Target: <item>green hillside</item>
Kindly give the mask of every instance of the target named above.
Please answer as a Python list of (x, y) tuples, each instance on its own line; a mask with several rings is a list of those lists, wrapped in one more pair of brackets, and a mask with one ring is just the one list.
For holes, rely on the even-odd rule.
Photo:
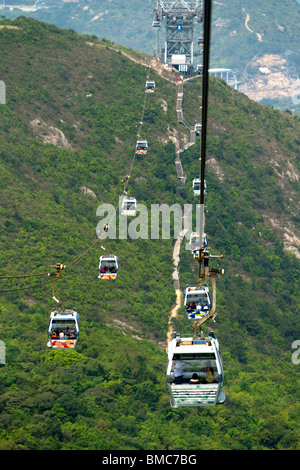
[[(210, 59), (210, 68), (228, 68), (232, 70), (231, 79), (237, 79), (239, 90), (255, 101), (283, 111), (287, 109), (295, 113), (300, 114), (299, 93), (300, 56), (299, 43), (300, 4), (295, 0), (229, 0), (212, 2), (212, 13)], [(0, 13), (10, 19), (23, 15), (63, 28), (69, 28), (81, 34), (93, 35), (133, 49), (137, 51), (159, 56), (165, 41), (165, 20), (159, 31), (152, 27), (153, 11), (157, 4), (157, 0), (100, 0), (80, 0), (76, 1), (46, 0), (38, 7), (30, 0), (6, 0)], [(203, 24), (194, 21), (194, 66), (202, 62), (202, 58), (197, 39), (203, 32)]]
[[(221, 2), (214, 2), (212, 10), (213, 20), (212, 28), (211, 67), (220, 67), (235, 68), (242, 71), (248, 62), (255, 56), (262, 56), (267, 53), (276, 54), (282, 54), (289, 50), (294, 53), (294, 58), (299, 70), (299, 23), (300, 7), (296, 0), (269, 0), (262, 2), (258, 0), (225, 0)], [(1, 12), (11, 19), (21, 15), (30, 16), (34, 18), (62, 28), (70, 28), (79, 33), (85, 33), (110, 40), (134, 49), (152, 54), (157, 44), (156, 31), (152, 32), (153, 11), (156, 6), (156, 0), (127, 0), (126, 4), (121, 0), (102, 0), (100, 6), (98, 0), (89, 0), (74, 2), (65, 2), (61, 0), (44, 1), (44, 5), (36, 10), (27, 10), (35, 4), (30, 0), (6, 0), (7, 8)], [(195, 43), (202, 26), (195, 22)], [(164, 27), (160, 34), (160, 46), (164, 40)], [(244, 25), (248, 14), (248, 28)]]
[(213, 57), (214, 66), (224, 66), (241, 69), (255, 56), (260, 56), (267, 53), (274, 54), (283, 54), (288, 50), (293, 51), (296, 56), (296, 60), (299, 66), (299, 23), (300, 7), (296, 0), (286, 0), (282, 1), (274, 0), (268, 0), (264, 2), (254, 1), (248, 0), (244, 1), (238, 0), (232, 0), (229, 2), (215, 2), (213, 9), (214, 13), (214, 37), (212, 45)]
[[(217, 80), (210, 80), (207, 180), (208, 187), (206, 227), (211, 252), (224, 253), (225, 276), (218, 280), (217, 323), (209, 325), (219, 338), (225, 373), (226, 404), (217, 408), (171, 409), (166, 385), (166, 336), (170, 311), (175, 299), (172, 277), (172, 239), (103, 240), (104, 247), (119, 256), (120, 268), (117, 281), (104, 283), (97, 279), (100, 242), (88, 250), (96, 239), (97, 207), (106, 202), (116, 206), (123, 189), (122, 180), (129, 170), (143, 108), (145, 80), (150, 74), (157, 84), (156, 93), (148, 97), (141, 134), (150, 143), (147, 157), (136, 158), (128, 191), (150, 210), (151, 204), (194, 203), (190, 182), (199, 171), (199, 142), (181, 155), (188, 179), (185, 187), (179, 191), (174, 162), (175, 146), (169, 139), (176, 136), (182, 141), (186, 132), (176, 121), (176, 85), (114, 50), (111, 43), (22, 17), (2, 24), (16, 28), (0, 28), (0, 79), (6, 83), (7, 104), (0, 107), (0, 167), (1, 276), (43, 273), (58, 262), (68, 265), (56, 283), (56, 297), (80, 312), (80, 336), (76, 351), (53, 351), (46, 347), (49, 315), (53, 306), (51, 281), (47, 276), (1, 280), (0, 305), (0, 338), (6, 345), (6, 364), (0, 368), (0, 450), (166, 450), (297, 449), (299, 445), (298, 365), (292, 361), (292, 343), (300, 338), (299, 317), (299, 259), (291, 251), (296, 245), (285, 245), (284, 232), (297, 234), (299, 186), (296, 176), (300, 170), (298, 157), (300, 118), (255, 104)], [(184, 113), (189, 122), (199, 121), (201, 87), (198, 81), (185, 84)], [(181, 285), (196, 283), (197, 269), (188, 251), (182, 248), (180, 267)], [(183, 333), (192, 333), (182, 309), (173, 326)], [(80, 190), (83, 186), (92, 190), (89, 195)]]
[[(53, 0), (44, 2), (44, 5), (37, 9), (33, 8), (34, 3), (30, 0), (13, 2), (13, 7), (4, 9), (2, 12), (7, 18), (15, 18), (21, 15), (28, 16), (57, 26), (61, 28), (69, 28), (74, 30), (79, 33), (86, 33), (90, 35), (96, 35), (99, 39), (104, 38), (137, 50), (152, 53), (155, 42), (155, 36), (152, 31), (153, 11), (156, 2), (141, 0), (128, 0), (124, 2), (120, 0), (101, 0), (101, 4), (96, 0), (87, 0), (76, 2), (65, 2), (61, 0)], [(8, 6), (8, 0), (5, 4)]]

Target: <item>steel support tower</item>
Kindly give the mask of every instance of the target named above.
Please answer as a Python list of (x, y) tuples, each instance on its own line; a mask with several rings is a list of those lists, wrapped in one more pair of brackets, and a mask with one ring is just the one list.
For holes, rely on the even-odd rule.
[(169, 1), (157, 0), (157, 6), (154, 12), (154, 27), (159, 27), (163, 19), (165, 19), (166, 29), (166, 35), (164, 47), (161, 50), (161, 61), (165, 64), (173, 66), (181, 72), (187, 72), (193, 65), (193, 43), (194, 21), (195, 17), (201, 23), (203, 15), (202, 0), (191, 1), (179, 0)]

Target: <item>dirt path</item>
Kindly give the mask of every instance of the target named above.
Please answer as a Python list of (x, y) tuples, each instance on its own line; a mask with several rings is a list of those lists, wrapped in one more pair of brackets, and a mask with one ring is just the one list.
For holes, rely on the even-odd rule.
[[(183, 294), (180, 288), (179, 273), (178, 268), (180, 260), (180, 251), (182, 243), (185, 239), (185, 236), (189, 229), (187, 222), (184, 222), (184, 227), (176, 241), (174, 245), (173, 252), (174, 271), (172, 275), (175, 291), (176, 296), (176, 300), (175, 304), (171, 310), (169, 319), (168, 323), (167, 342), (169, 342), (172, 338), (173, 331), (172, 324), (172, 319), (176, 317), (181, 306), (183, 298)], [(188, 221), (190, 213), (188, 210), (184, 215), (183, 220), (186, 218)]]
[[(253, 29), (252, 31), (248, 26), (248, 23), (250, 19), (250, 18), (249, 14), (246, 14), (245, 25), (246, 29), (250, 32), (253, 33)], [(259, 33), (255, 33), (257, 38), (259, 42), (262, 42), (262, 35)]]
[[(180, 251), (182, 243), (185, 239), (185, 235), (189, 230), (188, 222), (190, 214), (190, 209), (183, 214), (183, 228), (178, 237), (174, 245), (173, 252), (173, 256), (174, 270), (172, 275), (176, 297), (176, 301), (171, 310), (168, 323), (167, 342), (169, 342), (172, 338), (173, 330), (172, 323), (172, 319), (177, 317), (178, 311), (182, 304), (183, 294), (180, 288), (179, 274), (178, 267), (180, 259)], [(196, 142), (194, 130), (190, 130), (190, 141), (181, 149), (176, 152), (175, 164), (177, 173), (177, 178), (185, 183), (186, 178), (185, 178), (182, 167), (180, 157), (180, 153)], [(178, 122), (186, 126), (183, 117), (183, 111), (182, 107), (183, 97), (183, 85), (184, 81), (177, 83), (177, 105), (176, 109)]]
[(249, 14), (246, 14), (245, 25), (246, 29), (252, 33), (254, 32), (248, 27), (248, 23), (250, 19), (250, 18)]
[(177, 314), (182, 302), (183, 295), (180, 289), (175, 289), (176, 297), (176, 302), (174, 307), (172, 308), (171, 313), (169, 318), (168, 327), (167, 338), (167, 342), (171, 341), (172, 339), (173, 330), (171, 324), (172, 319), (177, 317)]

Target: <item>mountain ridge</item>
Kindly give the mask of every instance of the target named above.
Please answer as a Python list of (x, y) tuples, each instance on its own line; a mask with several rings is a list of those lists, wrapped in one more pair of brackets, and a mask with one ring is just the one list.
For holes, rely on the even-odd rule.
[[(127, 450), (296, 449), (298, 445), (296, 365), (292, 361), (292, 344), (299, 332), (298, 307), (299, 292), (298, 283), (299, 263), (294, 254), (283, 252), (283, 242), (263, 220), (260, 210), (276, 211), (280, 200), (284, 211), (286, 207), (281, 187), (277, 185), (278, 174), (269, 168), (270, 150), (259, 142), (265, 138), (271, 149), (277, 145), (285, 159), (294, 154), (299, 127), (298, 117), (261, 106), (241, 96), (217, 78), (210, 81), (207, 181), (208, 185), (206, 228), (211, 252), (224, 253), (225, 276), (218, 279), (217, 322), (213, 326), (220, 343), (225, 372), (226, 405), (212, 409), (171, 409), (165, 383), (166, 355), (161, 345), (166, 339), (170, 311), (175, 302), (172, 253), (173, 240), (104, 240), (104, 244), (119, 255), (120, 270), (116, 284), (100, 284), (97, 274), (100, 245), (64, 272), (56, 284), (56, 294), (68, 306), (76, 306), (80, 314), (80, 335), (77, 351), (51, 351), (46, 348), (48, 317), (53, 306), (50, 280), (44, 283), (37, 279), (20, 283), (2, 281), (1, 290), (25, 289), (1, 294), (0, 340), (5, 341), (7, 363), (0, 370), (0, 449), (95, 450)], [(149, 69), (110, 49), (110, 44), (100, 41), (101, 47), (95, 48), (86, 43), (99, 40), (25, 18), (20, 18), (8, 23), (21, 29), (0, 30), (1, 58), (1, 78), (7, 83), (7, 104), (1, 107), (0, 143), (1, 147), (1, 274), (40, 272), (59, 261), (68, 265), (87, 249), (95, 238), (96, 208), (103, 203), (116, 204), (134, 149), (144, 98), (144, 88)], [(188, 133), (176, 121), (176, 85), (149, 70), (157, 85), (156, 90), (148, 101), (142, 130), (149, 142), (148, 156), (136, 161), (129, 192), (150, 210), (151, 204), (195, 203), (191, 185), (192, 177), (199, 172), (199, 141), (180, 155), (188, 181), (179, 193), (174, 161), (176, 148), (170, 137), (185, 141)], [(201, 84), (196, 81), (184, 85), (184, 115), (191, 122), (198, 122)], [(30, 124), (36, 118), (62, 132), (71, 146), (65, 149), (42, 141)], [(179, 270), (182, 286), (197, 280), (197, 268), (188, 250), (181, 250)], [(182, 333), (192, 331), (181, 306), (172, 327)], [(295, 182), (287, 182), (296, 196), (298, 189)], [(93, 191), (97, 198), (80, 190), (83, 186)]]
[[(289, 0), (279, 3), (275, 0), (268, 0), (268, 2), (232, 0), (213, 3), (212, 14), (212, 40), (210, 58), (211, 68), (223, 67), (232, 69), (237, 76), (240, 90), (256, 101), (284, 110), (289, 109), (299, 114), (299, 100), (296, 94), (299, 90), (299, 35), (297, 25), (299, 20), (300, 6), (295, 0)], [(57, 2), (44, 5), (34, 11), (28, 11), (28, 6), (21, 10), (17, 8), (7, 8), (2, 12), (10, 18), (14, 18), (20, 14), (27, 15), (62, 28), (71, 28), (82, 34), (86, 33), (110, 40), (149, 54), (157, 54), (164, 40), (163, 31), (159, 34), (152, 30), (153, 11), (157, 2), (143, 2), (139, 0), (132, 0), (124, 5), (121, 0), (103, 1), (101, 6), (94, 0), (86, 2)], [(200, 34), (202, 25), (196, 23), (194, 38), (195, 64), (200, 58), (196, 39)]]

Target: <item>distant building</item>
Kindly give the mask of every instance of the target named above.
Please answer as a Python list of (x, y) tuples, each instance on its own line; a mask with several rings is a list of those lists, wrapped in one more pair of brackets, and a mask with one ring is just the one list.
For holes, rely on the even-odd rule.
[(212, 68), (208, 70), (208, 71), (211, 76), (217, 76), (224, 80), (228, 85), (234, 87), (232, 88), (238, 89), (238, 85), (237, 76), (235, 72), (231, 69), (225, 68)]

